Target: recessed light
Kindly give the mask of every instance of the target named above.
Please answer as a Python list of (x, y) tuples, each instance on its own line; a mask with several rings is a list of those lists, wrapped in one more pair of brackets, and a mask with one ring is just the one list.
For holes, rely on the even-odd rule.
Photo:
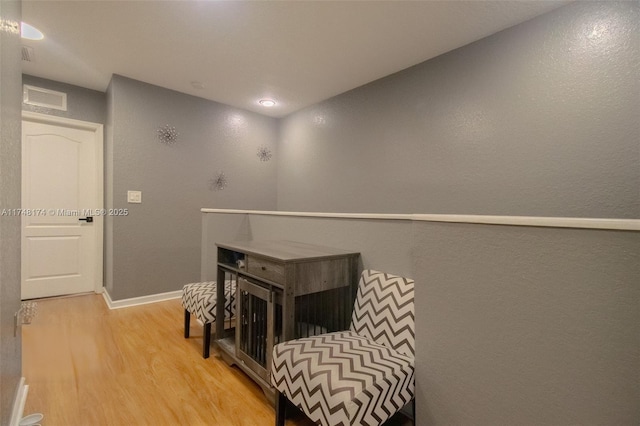
[(198, 89), (204, 89), (204, 87), (205, 87), (203, 83), (199, 81), (192, 81), (191, 84), (193, 88)]
[(274, 100), (270, 99), (262, 99), (258, 101), (259, 104), (265, 107), (272, 107), (276, 105), (276, 103)]
[(21, 37), (25, 39), (34, 40), (42, 40), (44, 37), (43, 33), (36, 28), (24, 22), (21, 22)]

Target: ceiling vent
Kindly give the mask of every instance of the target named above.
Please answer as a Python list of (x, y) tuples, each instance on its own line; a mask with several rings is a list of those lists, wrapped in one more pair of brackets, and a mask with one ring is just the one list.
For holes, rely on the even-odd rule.
[(65, 93), (42, 88), (28, 85), (23, 85), (23, 101), (25, 104), (48, 108), (66, 111), (67, 109), (67, 94)]
[(35, 53), (33, 48), (31, 47), (26, 46), (22, 46), (22, 60), (28, 62), (35, 62)]

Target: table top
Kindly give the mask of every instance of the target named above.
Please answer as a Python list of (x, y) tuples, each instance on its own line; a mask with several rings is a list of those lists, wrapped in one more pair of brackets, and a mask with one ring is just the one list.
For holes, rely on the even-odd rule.
[(221, 242), (216, 244), (218, 247), (230, 250), (242, 252), (248, 254), (254, 254), (285, 262), (292, 262), (313, 259), (326, 259), (340, 257), (357, 256), (361, 253), (347, 250), (299, 242), (280, 240), (252, 240), (248, 241)]

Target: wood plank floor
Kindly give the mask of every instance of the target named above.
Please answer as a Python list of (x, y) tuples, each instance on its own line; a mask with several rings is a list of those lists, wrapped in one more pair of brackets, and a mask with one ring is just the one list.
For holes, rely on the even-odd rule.
[[(109, 311), (101, 295), (85, 295), (73, 297), (38, 300), (38, 314), (30, 325), (23, 326), (23, 375), (29, 388), (24, 414), (39, 412), (44, 414), (43, 426), (208, 425), (241, 425), (254, 426), (274, 424), (274, 410), (258, 386), (236, 367), (230, 367), (214, 355), (205, 360), (201, 357), (202, 328), (193, 319), (189, 339), (183, 338), (183, 310), (179, 299)], [(308, 426), (314, 424), (301, 415), (295, 415), (287, 421), (287, 426)], [(412, 424), (401, 415), (389, 423), (396, 425)]]

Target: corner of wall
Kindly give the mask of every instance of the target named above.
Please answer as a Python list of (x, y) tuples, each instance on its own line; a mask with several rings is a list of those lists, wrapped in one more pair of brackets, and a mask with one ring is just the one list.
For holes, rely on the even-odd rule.
[[(113, 77), (108, 86), (106, 93), (106, 113), (104, 153), (104, 203), (105, 209), (113, 209), (113, 177), (114, 173), (113, 166), (113, 136), (114, 106)], [(108, 215), (105, 219), (104, 230), (104, 286), (109, 291), (113, 291), (113, 217)]]
[[(21, 1), (2, 1), (0, 3), (0, 91), (2, 95), (0, 99), (0, 177), (0, 208), (14, 209), (21, 208), (21, 97), (22, 93), (20, 53), (21, 42), (20, 37)], [(4, 216), (0, 220), (0, 424), (5, 425), (9, 424), (21, 378), (22, 362), (22, 345), (20, 333), (14, 334), (14, 315), (20, 308), (21, 276), (21, 222), (19, 217)]]

